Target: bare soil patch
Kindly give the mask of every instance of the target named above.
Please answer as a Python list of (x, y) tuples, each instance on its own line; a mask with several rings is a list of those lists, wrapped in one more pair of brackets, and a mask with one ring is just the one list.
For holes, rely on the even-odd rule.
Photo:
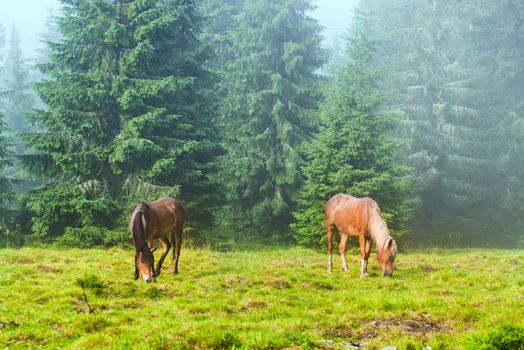
[(398, 328), (403, 334), (418, 334), (422, 335), (427, 333), (442, 332), (448, 333), (452, 331), (450, 327), (444, 324), (432, 320), (428, 317), (424, 315), (413, 317), (411, 318), (374, 320), (365, 324), (361, 329), (358, 336), (359, 339), (368, 339), (376, 337), (385, 330), (392, 328)]

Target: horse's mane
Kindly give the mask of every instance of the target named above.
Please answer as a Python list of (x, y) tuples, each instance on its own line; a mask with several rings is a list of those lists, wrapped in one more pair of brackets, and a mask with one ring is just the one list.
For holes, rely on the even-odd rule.
[[(375, 243), (379, 253), (386, 248), (386, 245), (391, 237), (389, 230), (386, 223), (383, 219), (380, 214), (380, 210), (377, 204), (373, 200), (370, 210), (369, 229), (372, 239)], [(397, 253), (397, 248), (396, 244), (392, 244), (389, 250), (389, 255), (394, 257)]]
[(145, 255), (151, 254), (146, 242), (145, 228), (144, 227), (142, 218), (144, 218), (147, 223), (150, 207), (145, 202), (141, 202), (137, 207), (136, 213), (132, 225), (132, 234), (135, 246), (137, 252), (141, 251)]

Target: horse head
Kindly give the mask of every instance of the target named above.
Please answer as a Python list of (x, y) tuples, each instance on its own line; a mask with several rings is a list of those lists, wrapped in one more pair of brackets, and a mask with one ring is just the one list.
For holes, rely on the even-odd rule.
[(135, 279), (138, 279), (140, 274), (145, 282), (155, 281), (156, 277), (154, 269), (154, 257), (146, 242), (145, 233), (145, 225), (149, 208), (146, 203), (143, 202), (138, 205), (133, 219), (132, 220), (131, 229), (135, 246)]
[[(148, 283), (155, 280), (154, 269), (154, 260), (153, 255), (147, 245), (142, 246), (136, 250), (136, 266), (143, 280)], [(135, 274), (135, 279), (139, 278), (138, 274)]]
[(378, 261), (382, 272), (382, 276), (386, 277), (393, 275), (394, 265), (394, 261), (396, 257), (398, 250), (396, 243), (393, 238), (389, 237), (386, 241), (383, 248), (378, 252)]

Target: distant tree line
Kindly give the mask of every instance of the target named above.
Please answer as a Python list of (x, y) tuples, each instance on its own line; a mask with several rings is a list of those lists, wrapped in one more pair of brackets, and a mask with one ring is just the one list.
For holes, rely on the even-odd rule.
[(524, 5), (516, 0), (484, 1), (361, 0), (336, 55), (323, 48), (320, 23), (311, 17), (312, 0), (106, 0), (84, 1), (61, 0), (61, 13), (49, 16), (47, 28), (40, 38), (47, 43), (37, 60), (38, 74), (22, 55), (15, 29), (9, 34), (0, 26), (0, 104), (0, 245), (19, 245), (38, 242), (86, 247), (118, 244), (131, 241), (125, 226), (136, 203), (169, 195), (181, 200), (188, 212), (187, 238), (222, 248), (239, 241), (296, 242), (310, 247), (324, 244), (323, 205), (332, 195), (340, 192), (376, 198), (393, 233), (406, 242), (438, 244), (514, 244), (523, 241), (524, 187)]
[(524, 2), (508, 0), (494, 2), (485, 0), (443, 1), (398, 0), (394, 1), (370, 0), (361, 2), (360, 10), (372, 13), (374, 35), (382, 39), (383, 44), (376, 53), (377, 63), (393, 66), (393, 73), (383, 83), (382, 88), (392, 93), (395, 98), (390, 105), (390, 110), (401, 116), (402, 135), (407, 142), (401, 156), (412, 168), (411, 172), (420, 200), (412, 228), (419, 238), (431, 242), (480, 243), (514, 242), (523, 239), (524, 207), (522, 203), (524, 188), (522, 184), (524, 102)]

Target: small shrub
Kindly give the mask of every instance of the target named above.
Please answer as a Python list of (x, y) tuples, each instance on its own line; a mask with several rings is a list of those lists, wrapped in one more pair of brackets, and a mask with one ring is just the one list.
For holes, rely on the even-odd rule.
[(78, 278), (76, 282), (78, 286), (84, 289), (89, 290), (92, 292), (97, 296), (99, 296), (103, 294), (105, 287), (104, 283), (100, 280), (98, 276), (91, 274), (87, 274), (82, 277), (83, 278)]
[(104, 236), (103, 232), (100, 228), (94, 227), (85, 227), (81, 228), (67, 227), (65, 230), (64, 235), (57, 238), (55, 242), (58, 246), (65, 247), (82, 248), (86, 248), (99, 247), (102, 245)]
[(144, 295), (150, 299), (154, 300), (159, 299), (162, 295), (163, 297), (163, 292), (158, 288), (154, 286), (152, 286), (145, 291)]
[(106, 231), (103, 238), (103, 242), (104, 246), (109, 247), (117, 246), (124, 247), (132, 246), (132, 240), (131, 235), (127, 229), (115, 229)]
[(493, 330), (486, 334), (476, 336), (469, 340), (466, 346), (466, 350), (524, 350), (524, 327), (522, 326), (509, 324), (505, 323), (500, 325)]
[(55, 244), (61, 247), (72, 248), (95, 248), (115, 246), (123, 246), (121, 247), (129, 246), (132, 242), (130, 233), (125, 229), (118, 229), (110, 230), (98, 227), (86, 226), (81, 228), (75, 227), (67, 227), (65, 230), (63, 235), (55, 239)]

